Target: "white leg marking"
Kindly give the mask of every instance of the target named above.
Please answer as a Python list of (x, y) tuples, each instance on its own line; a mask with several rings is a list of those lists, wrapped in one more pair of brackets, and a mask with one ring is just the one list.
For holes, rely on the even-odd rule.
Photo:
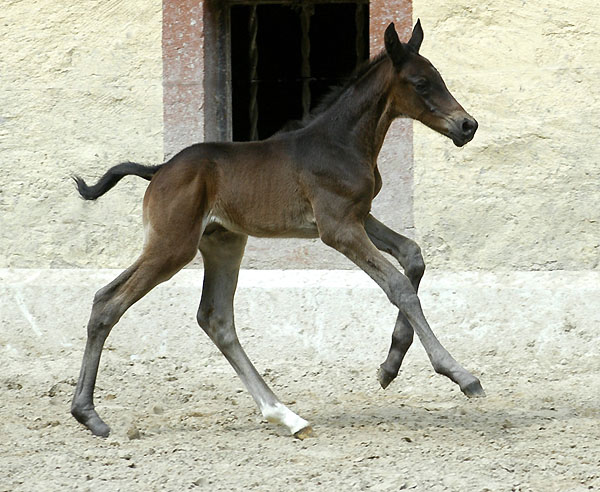
[(276, 403), (275, 405), (264, 405), (261, 410), (263, 415), (269, 422), (279, 424), (287, 427), (292, 435), (309, 426), (309, 422), (303, 419), (290, 410), (284, 405), (280, 403)]

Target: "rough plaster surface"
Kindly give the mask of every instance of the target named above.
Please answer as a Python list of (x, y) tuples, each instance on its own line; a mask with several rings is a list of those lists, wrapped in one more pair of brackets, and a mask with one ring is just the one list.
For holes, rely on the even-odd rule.
[[(594, 0), (534, 2), (519, 0), (470, 3), (415, 0), (412, 14), (422, 19), (426, 37), (421, 51), (437, 65), (454, 94), (481, 123), (476, 139), (463, 149), (456, 149), (451, 142), (416, 123), (414, 139), (414, 203), (404, 203), (394, 184), (405, 179), (396, 167), (405, 148), (396, 148), (393, 138), (386, 145), (381, 166), (385, 187), (373, 210), (392, 227), (418, 237), (430, 268), (500, 270), (598, 269), (600, 234), (599, 96), (598, 17)], [(120, 160), (160, 163), (163, 153), (161, 1), (120, 1), (61, 4), (48, 0), (33, 2), (7, 0), (0, 11), (2, 38), (0, 45), (0, 155), (3, 169), (0, 181), (0, 267), (124, 267), (134, 260), (142, 243), (141, 203), (145, 182), (129, 177), (97, 204), (79, 201), (68, 178), (73, 171), (94, 179)], [(349, 262), (316, 243), (306, 242), (299, 257), (290, 254), (285, 242), (251, 242), (245, 267), (352, 268)], [(414, 204), (414, 221), (405, 219)]]
[(300, 442), (260, 419), (252, 400), (222, 356), (195, 323), (202, 271), (186, 269), (130, 309), (109, 336), (101, 364), (95, 403), (114, 430), (108, 440), (94, 438), (69, 416), (68, 410), (83, 350), (86, 324), (94, 291), (117, 275), (116, 270), (29, 270), (0, 270), (0, 417), (0, 491), (58, 490), (263, 490), (494, 491), (579, 491), (600, 489), (600, 431), (599, 318), (600, 272), (427, 273), (421, 288), (422, 305), (435, 332), (454, 356), (481, 378), (488, 395), (482, 400), (467, 401), (453, 383), (434, 374), (418, 341), (410, 350), (398, 379), (384, 392), (378, 386), (375, 373), (386, 352), (396, 313), (385, 297), (362, 272), (242, 271), (236, 301), (236, 320), (240, 338), (257, 367), (285, 403), (313, 423), (317, 437)]
[(420, 125), (415, 124), (415, 220), (417, 233), (431, 266), (435, 268), (479, 268), (489, 270), (536, 269), (598, 269), (600, 256), (600, 86), (597, 82), (600, 71), (600, 18), (595, 1), (589, 0), (535, 2), (522, 0), (469, 2), (414, 1), (414, 14), (422, 19), (425, 35), (422, 51), (437, 66), (458, 99), (479, 120), (480, 126), (474, 142), (459, 150)]
[(0, 265), (60, 267), (94, 265), (119, 266), (132, 256), (131, 249), (141, 243), (141, 199), (144, 187), (141, 181), (128, 180), (116, 189), (101, 207), (91, 207), (77, 199), (69, 177), (73, 172), (96, 178), (111, 165), (126, 160), (154, 163), (162, 161), (162, 92), (161, 1), (85, 1), (70, 3), (42, 0), (36, 2), (7, 0), (0, 10), (2, 37), (0, 44), (0, 160), (2, 164), (0, 183)]

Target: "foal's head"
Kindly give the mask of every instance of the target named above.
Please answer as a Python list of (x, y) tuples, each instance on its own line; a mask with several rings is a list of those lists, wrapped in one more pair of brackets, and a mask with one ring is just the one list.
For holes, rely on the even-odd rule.
[(400, 115), (404, 115), (420, 121), (429, 127), (452, 139), (456, 146), (463, 146), (473, 138), (478, 126), (477, 121), (468, 114), (449, 92), (440, 74), (428, 60), (418, 53), (423, 39), (423, 31), (418, 20), (408, 44), (400, 42), (393, 23), (389, 25), (385, 33), (385, 44), (386, 50), (393, 63), (396, 74), (393, 84), (393, 110)]

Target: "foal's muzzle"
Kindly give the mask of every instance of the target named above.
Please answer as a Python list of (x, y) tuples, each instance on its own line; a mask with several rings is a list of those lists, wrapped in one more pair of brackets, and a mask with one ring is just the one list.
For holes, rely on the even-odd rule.
[(478, 123), (474, 118), (468, 117), (456, 119), (450, 132), (450, 136), (456, 146), (461, 147), (472, 140), (478, 127)]

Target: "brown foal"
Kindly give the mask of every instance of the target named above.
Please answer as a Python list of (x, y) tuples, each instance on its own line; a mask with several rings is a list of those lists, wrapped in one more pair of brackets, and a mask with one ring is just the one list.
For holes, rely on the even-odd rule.
[[(234, 324), (233, 299), (247, 236), (318, 238), (350, 259), (379, 285), (399, 311), (388, 357), (380, 367), (378, 379), (384, 389), (396, 376), (416, 331), (436, 372), (448, 376), (469, 397), (485, 395), (478, 379), (456, 362), (432, 332), (422, 312), (417, 291), (425, 267), (418, 244), (386, 227), (370, 214), (371, 202), (383, 186), (376, 160), (391, 122), (401, 116), (416, 119), (462, 146), (473, 138), (478, 123), (458, 104), (431, 63), (418, 53), (424, 34), (418, 21), (407, 44), (400, 42), (392, 23), (385, 32), (385, 51), (355, 73), (348, 84), (331, 94), (306, 120), (295, 123), (264, 141), (241, 143), (202, 143), (187, 147), (163, 165), (152, 167), (127, 162), (111, 168), (95, 186), (87, 186), (81, 178), (74, 178), (84, 199), (96, 199), (114, 186), (125, 175), (136, 175), (150, 181), (142, 203), (145, 240), (141, 255), (129, 268), (95, 295), (81, 370), (71, 409), (73, 416), (96, 435), (107, 436), (110, 430), (94, 409), (93, 394), (103, 345), (113, 326), (130, 306), (193, 260), (199, 248), (204, 261), (204, 281), (197, 321), (235, 369), (267, 420), (281, 424), (299, 438), (310, 433), (310, 424), (283, 405), (260, 376), (239, 343)], [(406, 272), (401, 273), (379, 251), (391, 254)]]

